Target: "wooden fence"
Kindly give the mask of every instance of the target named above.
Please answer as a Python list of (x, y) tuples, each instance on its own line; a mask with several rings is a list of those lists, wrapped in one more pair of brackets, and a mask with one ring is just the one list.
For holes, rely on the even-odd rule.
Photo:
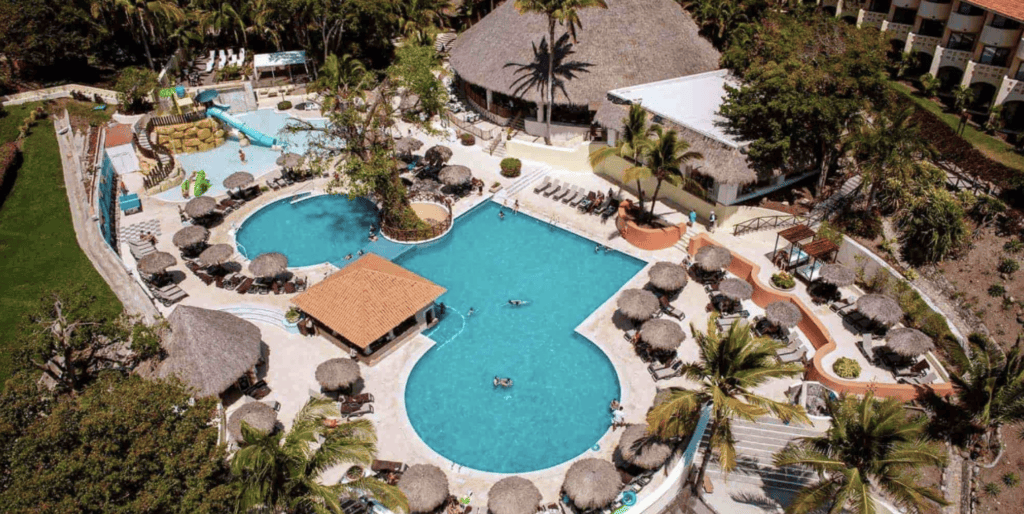
[(206, 117), (205, 111), (204, 109), (179, 115), (172, 115), (156, 117), (152, 117), (151, 120), (153, 126), (162, 126), (173, 125), (196, 122), (200, 121)]
[(432, 225), (428, 228), (416, 229), (401, 229), (391, 226), (386, 222), (382, 223), (381, 231), (391, 240), (403, 242), (416, 242), (429, 240), (439, 237), (447, 232), (452, 227), (453, 217), (450, 202), (445, 196), (437, 193), (423, 191), (412, 194), (408, 199), (412, 202), (430, 202), (444, 207), (446, 211), (446, 218), (441, 224)]

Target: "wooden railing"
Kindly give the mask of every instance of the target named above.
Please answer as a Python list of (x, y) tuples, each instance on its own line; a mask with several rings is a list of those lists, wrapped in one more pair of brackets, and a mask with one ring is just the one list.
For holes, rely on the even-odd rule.
[(777, 216), (770, 216), (754, 218), (735, 225), (733, 235), (741, 235), (746, 233), (769, 229), (788, 227), (793, 226), (809, 220), (805, 216), (791, 215), (779, 215)]
[[(148, 189), (157, 185), (169, 176), (174, 167), (174, 157), (172, 152), (162, 145), (153, 141), (149, 136), (155, 126), (154, 119), (146, 114), (136, 125), (134, 135), (137, 147), (143, 155), (156, 161), (156, 169), (144, 178), (144, 187)], [(166, 157), (166, 164), (161, 157)], [(141, 140), (145, 138), (145, 143)]]
[(180, 115), (172, 115), (156, 117), (152, 117), (151, 120), (154, 126), (163, 126), (180, 124), (196, 122), (200, 121), (206, 117), (205, 109), (201, 109), (196, 111), (191, 112)]
[(453, 217), (450, 202), (445, 196), (437, 193), (422, 191), (409, 196), (409, 202), (429, 202), (444, 207), (446, 214), (446, 218), (442, 223), (419, 229), (402, 229), (389, 225), (386, 221), (382, 223), (381, 229), (384, 235), (393, 241), (408, 242), (416, 242), (425, 241), (439, 237), (447, 232), (452, 227)]
[(502, 130), (501, 126), (490, 130), (484, 130), (479, 128), (472, 124), (460, 119), (450, 112), (447, 113), (449, 121), (450, 121), (461, 130), (472, 134), (480, 139), (489, 140), (499, 137)]

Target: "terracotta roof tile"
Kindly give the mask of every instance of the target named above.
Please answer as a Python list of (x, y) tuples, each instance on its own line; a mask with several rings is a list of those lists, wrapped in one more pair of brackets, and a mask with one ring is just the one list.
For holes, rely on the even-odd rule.
[(998, 14), (1024, 22), (1024, 0), (970, 0), (968, 3), (996, 12)]
[(368, 253), (291, 300), (299, 308), (359, 347), (364, 348), (386, 334), (392, 329), (446, 292), (444, 288), (375, 254)]
[(133, 139), (133, 135), (130, 126), (125, 124), (118, 124), (106, 128), (105, 148), (109, 148), (130, 143)]

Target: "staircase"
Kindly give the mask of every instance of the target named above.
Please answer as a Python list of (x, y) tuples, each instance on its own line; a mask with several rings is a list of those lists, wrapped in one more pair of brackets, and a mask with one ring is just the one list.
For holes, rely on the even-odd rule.
[(503, 189), (496, 194), (494, 198), (498, 202), (512, 197), (529, 187), (534, 183), (551, 172), (552, 168), (545, 165), (537, 165), (526, 170), (513, 184), (508, 187)]
[(681, 251), (686, 254), (689, 254), (689, 245), (690, 241), (697, 233), (696, 227), (690, 227), (688, 226), (686, 231), (673, 247)]
[(435, 50), (439, 53), (444, 53), (450, 48), (451, 44), (457, 37), (457, 33), (444, 33), (436, 36), (435, 41)]
[[(505, 158), (506, 153), (506, 140), (508, 139), (500, 134), (491, 144), (488, 150), (489, 155)], [(511, 138), (520, 132), (525, 130), (524, 111), (518, 111), (506, 127), (511, 130)]]
[(733, 235), (739, 236), (748, 233), (769, 229), (776, 229), (789, 227), (802, 223), (814, 228), (821, 222), (826, 220), (835, 212), (854, 199), (861, 183), (862, 179), (860, 175), (855, 175), (847, 180), (840, 189), (827, 199), (815, 205), (807, 215), (784, 215), (753, 218), (737, 224), (733, 228)]
[(163, 146), (152, 143), (149, 138), (149, 134), (153, 127), (153, 123), (150, 115), (147, 114), (135, 124), (134, 129), (135, 140), (143, 155), (156, 160), (158, 164), (158, 169), (156, 173), (152, 173), (145, 178), (145, 188), (153, 187), (167, 177), (173, 169), (174, 163), (173, 154)]
[(282, 313), (268, 308), (245, 305), (237, 305), (229, 307), (221, 308), (220, 310), (234, 315), (238, 317), (249, 321), (274, 325), (287, 329), (286, 321)]

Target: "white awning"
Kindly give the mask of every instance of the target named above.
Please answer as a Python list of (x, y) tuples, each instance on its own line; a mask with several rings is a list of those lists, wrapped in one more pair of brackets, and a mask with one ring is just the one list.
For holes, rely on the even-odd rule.
[(275, 67), (302, 64), (306, 63), (306, 54), (304, 50), (292, 51), (259, 54), (254, 55), (254, 72), (262, 68), (271, 68)]
[(130, 143), (113, 147), (107, 148), (106, 152), (111, 161), (115, 172), (119, 175), (126, 175), (140, 170), (140, 163), (135, 151), (133, 145)]

